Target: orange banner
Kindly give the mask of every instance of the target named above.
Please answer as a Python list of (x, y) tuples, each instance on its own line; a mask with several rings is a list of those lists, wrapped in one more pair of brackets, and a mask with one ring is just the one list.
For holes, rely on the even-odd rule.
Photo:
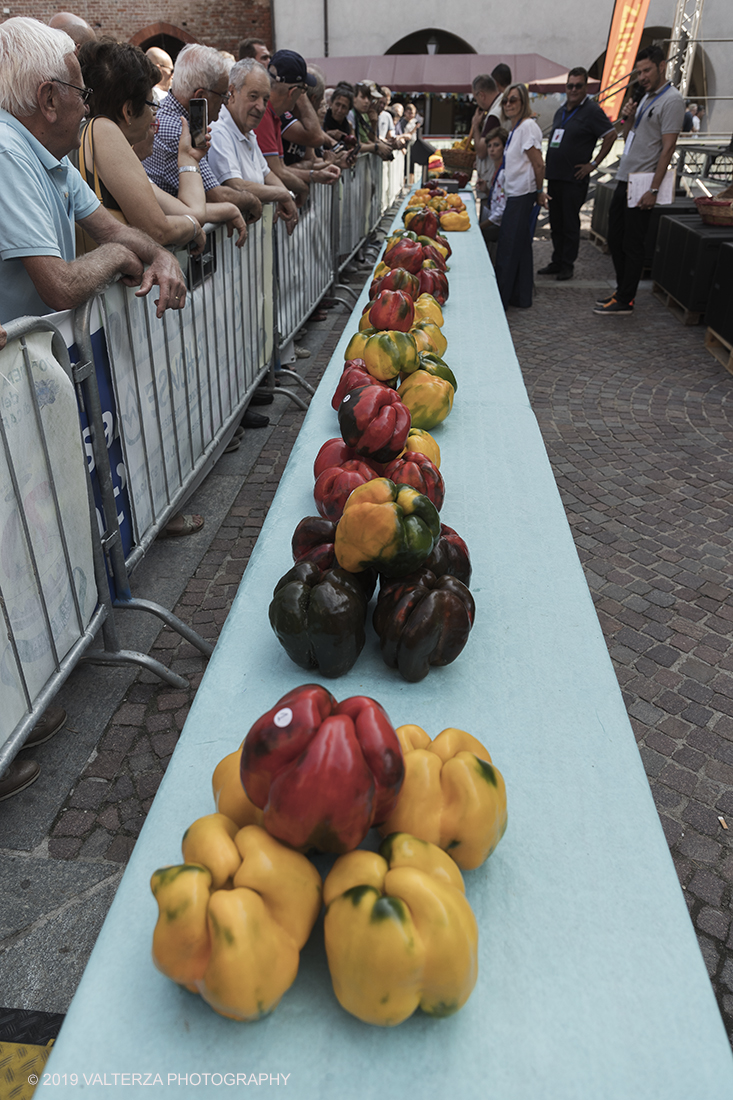
[[(599, 97), (599, 104), (610, 119), (615, 120), (621, 108), (626, 89), (626, 81), (621, 79), (632, 71), (642, 35), (650, 0), (616, 0), (608, 42)], [(606, 97), (604, 89), (610, 89)]]

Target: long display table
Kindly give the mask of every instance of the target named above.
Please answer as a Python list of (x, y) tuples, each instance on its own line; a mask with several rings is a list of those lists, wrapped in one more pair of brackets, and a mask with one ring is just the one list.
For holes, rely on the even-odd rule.
[(192, 1096), (267, 1084), (304, 1100), (404, 1100), (405, 1096), (466, 1100), (669, 1100), (733, 1096), (733, 1060), (534, 415), (529, 403), (484, 245), (474, 221), (470, 233), (451, 233), (450, 298), (445, 310), (446, 356), (460, 382), (453, 413), (435, 433), (442, 450), (446, 499), (441, 518), (465, 538), (472, 554), (476, 623), (465, 650), (454, 664), (410, 685), (383, 665), (373, 633), (351, 674), (325, 684), (339, 698), (368, 693), (384, 704), (394, 724), (419, 723), (432, 735), (455, 725), (483, 739), (507, 782), (509, 819), (506, 835), (486, 865), (464, 876), (480, 930), (480, 977), (469, 1003), (455, 1016), (438, 1021), (419, 1013), (391, 1031), (365, 1025), (342, 1011), (331, 990), (319, 922), (302, 954), (298, 979), (272, 1015), (252, 1025), (224, 1019), (154, 970), (149, 950), (158, 909), (147, 885), (153, 869), (181, 861), (180, 838), (194, 818), (214, 811), (209, 778), (218, 760), (237, 747), (252, 722), (291, 687), (317, 679), (291, 664), (268, 625), (267, 611), (274, 584), (290, 566), (290, 539), (298, 520), (314, 511), (312, 464), (320, 445), (339, 431), (330, 400), (342, 368), (343, 353), (367, 299), (363, 294), (311, 406), (203, 682), (48, 1064), (49, 1081), (65, 1082), (62, 1095), (107, 1095), (106, 1086), (126, 1088), (125, 1096), (150, 1096), (150, 1085)]

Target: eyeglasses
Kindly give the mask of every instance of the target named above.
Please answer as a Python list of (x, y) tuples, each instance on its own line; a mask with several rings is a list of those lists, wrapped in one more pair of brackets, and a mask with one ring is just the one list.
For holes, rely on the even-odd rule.
[(572, 83), (568, 82), (565, 87), (569, 90), (579, 90), (586, 86), (582, 83)]
[(81, 88), (77, 86), (61, 80), (57, 78), (51, 78), (50, 82), (54, 82), (76, 90), (79, 94), (84, 104), (87, 104), (93, 94), (93, 89), (88, 87)]
[(145, 105), (149, 106), (154, 116), (156, 115), (159, 109), (159, 104), (151, 101), (145, 101)]
[(220, 98), (223, 103), (227, 103), (231, 97), (231, 93), (229, 91), (222, 93), (215, 89), (207, 88), (202, 89), (208, 91), (213, 94), (214, 94)]

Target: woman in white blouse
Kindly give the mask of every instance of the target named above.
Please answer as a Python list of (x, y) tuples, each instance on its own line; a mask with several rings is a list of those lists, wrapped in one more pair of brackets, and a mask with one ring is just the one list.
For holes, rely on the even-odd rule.
[(496, 277), (503, 304), (527, 308), (532, 305), (533, 274), (532, 237), (535, 221), (535, 208), (538, 203), (546, 207), (549, 199), (542, 189), (544, 175), (544, 163), (541, 151), (542, 133), (537, 123), (531, 116), (529, 94), (525, 85), (515, 84), (507, 89), (502, 99), (502, 107), (510, 129), (504, 156), (504, 188), (507, 200), (498, 241), (496, 261)]

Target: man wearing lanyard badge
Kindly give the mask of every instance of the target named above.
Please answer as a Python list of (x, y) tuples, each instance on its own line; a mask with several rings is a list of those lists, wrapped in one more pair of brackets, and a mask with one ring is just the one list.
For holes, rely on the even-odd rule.
[[(626, 144), (616, 177), (617, 185), (609, 212), (608, 242), (616, 274), (617, 288), (613, 295), (597, 303), (594, 313), (604, 315), (633, 314), (634, 300), (644, 266), (644, 246), (652, 211), (657, 201), (657, 196), (674, 151), (678, 135), (683, 126), (685, 110), (684, 98), (665, 80), (666, 61), (661, 47), (651, 46), (639, 52), (636, 62), (637, 78), (645, 94), (636, 108), (631, 100), (623, 107), (622, 115), (625, 120)], [(629, 173), (653, 173), (651, 188), (642, 195), (637, 207), (628, 208), (627, 198)]]
[[(566, 86), (566, 103), (555, 114), (546, 160), (546, 175), (550, 200), (549, 213), (553, 250), (551, 262), (537, 273), (541, 275), (555, 275), (559, 282), (572, 278), (580, 240), (580, 210), (587, 197), (589, 175), (607, 156), (616, 138), (616, 131), (600, 107), (587, 94), (588, 72), (580, 66), (569, 71)], [(597, 156), (593, 160), (593, 152), (598, 138), (604, 138)]]

